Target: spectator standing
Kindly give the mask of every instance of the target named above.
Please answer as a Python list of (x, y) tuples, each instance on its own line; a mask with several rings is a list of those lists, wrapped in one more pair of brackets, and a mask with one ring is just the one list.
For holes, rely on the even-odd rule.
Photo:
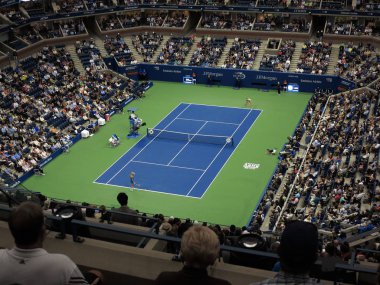
[(74, 262), (68, 257), (62, 254), (52, 254), (43, 249), (43, 243), (45, 236), (44, 216), (41, 208), (38, 204), (29, 201), (21, 204), (11, 212), (8, 224), (15, 241), (15, 247), (11, 249), (4, 249), (0, 250), (0, 266), (1, 270), (0, 279), (0, 284), (25, 284), (32, 285), (45, 284), (49, 285), (88, 284), (84, 277)]
[(184, 285), (192, 284), (203, 285), (229, 285), (231, 284), (227, 281), (209, 276), (207, 271), (207, 267), (215, 262), (219, 255), (220, 245), (217, 235), (210, 228), (203, 226), (191, 226), (184, 234), (181, 241), (181, 249), (184, 266), (179, 272), (162, 272), (157, 278), (155, 282), (156, 285), (175, 285), (179, 284)]
[(309, 277), (309, 271), (317, 259), (318, 255), (318, 233), (317, 228), (314, 224), (301, 221), (291, 221), (286, 226), (282, 234), (280, 245), (278, 251), (280, 257), (281, 271), (273, 278), (250, 284), (253, 285), (276, 284), (301, 284), (306, 285), (317, 284), (317, 280), (313, 279)]

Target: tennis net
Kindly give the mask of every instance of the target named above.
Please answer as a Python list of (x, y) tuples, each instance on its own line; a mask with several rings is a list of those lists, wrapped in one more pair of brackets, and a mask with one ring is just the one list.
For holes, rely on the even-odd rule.
[(164, 139), (178, 140), (192, 142), (207, 143), (211, 144), (224, 145), (233, 145), (233, 138), (229, 136), (218, 136), (212, 135), (196, 134), (177, 132), (151, 128), (147, 128), (147, 137), (159, 138)]

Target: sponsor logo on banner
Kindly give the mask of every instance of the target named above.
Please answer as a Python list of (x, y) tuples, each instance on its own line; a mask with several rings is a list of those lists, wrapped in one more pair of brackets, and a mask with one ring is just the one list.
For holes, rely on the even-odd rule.
[(243, 168), (245, 169), (254, 170), (259, 168), (260, 166), (260, 164), (246, 162), (245, 164), (244, 162)]
[(238, 79), (242, 80), (246, 78), (246, 75), (242, 72), (235, 72), (233, 75), (234, 78), (237, 79)]
[(256, 75), (256, 80), (263, 80), (274, 81), (278, 81), (278, 78), (274, 76), (257, 75)]
[(208, 76), (209, 75), (215, 77), (223, 77), (223, 73), (212, 72), (204, 71), (203, 74), (204, 76)]
[(174, 73), (181, 74), (181, 70), (166, 69), (163, 69), (162, 72), (167, 73)]

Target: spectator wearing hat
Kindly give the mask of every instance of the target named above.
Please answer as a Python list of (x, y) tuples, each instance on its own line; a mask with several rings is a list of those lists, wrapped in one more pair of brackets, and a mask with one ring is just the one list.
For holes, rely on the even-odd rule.
[(212, 277), (208, 275), (207, 267), (214, 264), (216, 260), (219, 256), (220, 248), (219, 240), (215, 232), (207, 227), (196, 225), (190, 227), (183, 235), (181, 242), (181, 250), (184, 266), (179, 272), (162, 272), (155, 281), (155, 285), (175, 285), (179, 284), (184, 285), (192, 284), (203, 285), (231, 285), (228, 281)]
[(163, 235), (167, 235), (171, 232), (172, 228), (172, 225), (171, 224), (167, 222), (164, 222), (160, 225), (159, 230), (159, 234)]
[(317, 284), (317, 280), (309, 277), (309, 272), (318, 257), (318, 232), (316, 227), (314, 224), (301, 221), (292, 221), (287, 224), (282, 234), (280, 244), (278, 249), (278, 253), (280, 257), (281, 271), (273, 278), (261, 281), (250, 285), (281, 284), (301, 284), (306, 285)]

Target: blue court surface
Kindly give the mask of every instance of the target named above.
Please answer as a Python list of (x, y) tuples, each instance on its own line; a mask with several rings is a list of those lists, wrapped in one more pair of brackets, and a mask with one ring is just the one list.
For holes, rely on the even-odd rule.
[(159, 192), (167, 194), (197, 198), (202, 198), (213, 181), (260, 114), (261, 110), (225, 107), (181, 103), (171, 112), (155, 127), (147, 130), (147, 135), (140, 140), (126, 153), (97, 178), (95, 183), (121, 187), (130, 187), (130, 180), (129, 175), (132, 171), (136, 173), (135, 178), (135, 187), (140, 190)]

